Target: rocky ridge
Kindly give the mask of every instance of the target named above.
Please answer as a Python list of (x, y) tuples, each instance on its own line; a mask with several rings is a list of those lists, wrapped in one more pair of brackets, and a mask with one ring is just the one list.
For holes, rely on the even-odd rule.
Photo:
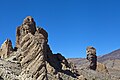
[[(6, 80), (6, 79), (11, 80), (82, 80), (80, 79), (84, 80), (85, 78), (77, 73), (77, 71), (74, 66), (75, 65), (72, 65), (66, 60), (64, 56), (63, 57), (60, 53), (54, 54), (53, 54), (48, 44), (48, 33), (42, 28), (37, 28), (34, 19), (30, 16), (29, 16), (25, 18), (21, 26), (17, 27), (16, 36), (16, 46), (13, 50), (11, 41), (7, 39), (3, 44), (0, 51), (1, 60), (0, 61), (0, 75), (1, 79)], [(4, 54), (5, 56), (5, 57), (3, 56)]]

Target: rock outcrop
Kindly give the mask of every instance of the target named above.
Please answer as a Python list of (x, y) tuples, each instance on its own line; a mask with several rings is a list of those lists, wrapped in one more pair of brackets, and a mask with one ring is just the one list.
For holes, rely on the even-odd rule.
[[(17, 75), (15, 74), (11, 76), (16, 76), (16, 78), (10, 77), (9, 80), (19, 79), (20, 80), (76, 80), (80, 79), (79, 74), (78, 75), (77, 71), (74, 66), (69, 63), (65, 58), (65, 57), (60, 54), (61, 53), (53, 54), (49, 46), (48, 41), (48, 33), (42, 28), (37, 28), (34, 19), (31, 17), (29, 16), (25, 18), (21, 26), (18, 27), (16, 33), (16, 46), (14, 50), (9, 57), (6, 58), (8, 59), (2, 58), (6, 61), (9, 61), (9, 63), (19, 64), (20, 70), (20, 71)], [(7, 79), (4, 75), (0, 75), (2, 78)], [(8, 76), (9, 76), (9, 74), (5, 74)], [(83, 80), (83, 75), (82, 78)]]
[(13, 49), (11, 40), (7, 39), (2, 45), (0, 51), (0, 56), (3, 60), (3, 58), (8, 58), (13, 51)]
[(108, 70), (105, 64), (104, 64), (97, 62), (97, 66), (96, 70), (99, 72), (103, 72), (108, 73)]
[[(114, 60), (112, 56), (112, 60), (109, 60), (108, 57), (107, 58), (108, 60), (104, 59), (106, 58), (106, 56), (103, 57), (102, 61), (105, 61), (101, 63), (97, 62), (96, 49), (93, 47), (89, 46), (86, 51), (87, 53), (87, 61), (84, 57), (84, 59), (77, 58), (76, 60), (72, 59), (67, 59), (59, 53), (55, 54), (53, 54), (48, 43), (48, 33), (44, 29), (40, 27), (41, 28), (36, 27), (36, 24), (34, 20), (31, 16), (29, 16), (25, 18), (21, 26), (17, 27), (16, 34), (16, 45), (14, 49), (13, 49), (11, 40), (7, 39), (2, 45), (0, 49), (0, 80), (119, 80), (120, 78), (120, 70), (119, 63), (120, 65), (120, 60)], [(118, 54), (119, 56), (118, 51), (116, 51), (114, 52)], [(90, 69), (87, 68), (88, 64)], [(74, 61), (73, 62), (73, 63), (70, 62)]]
[(36, 31), (36, 25), (34, 19), (30, 16), (29, 16), (25, 18), (21, 26), (17, 27), (16, 36), (16, 47), (19, 48), (21, 39), (27, 34), (30, 33), (34, 35)]
[(90, 46), (88, 46), (86, 50), (87, 56), (87, 60), (89, 60), (90, 64), (89, 63), (89, 68), (93, 70), (96, 70), (97, 65), (97, 61), (96, 50), (94, 47)]

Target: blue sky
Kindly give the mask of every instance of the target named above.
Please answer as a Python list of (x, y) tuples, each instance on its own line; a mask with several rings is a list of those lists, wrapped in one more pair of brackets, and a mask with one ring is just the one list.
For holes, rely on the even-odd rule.
[(60, 53), (66, 57), (67, 58), (74, 58), (85, 57), (86, 55), (85, 51), (87, 46), (94, 46), (97, 50), (97, 55), (102, 55), (108, 53), (112, 51), (120, 48), (120, 1), (118, 0), (1, 0), (0, 3), (0, 45), (3, 43), (6, 38), (10, 38), (12, 41), (13, 45), (15, 45), (15, 39), (16, 27), (22, 24), (23, 20), (26, 16), (31, 16), (35, 19), (37, 26), (41, 26), (42, 27), (48, 32), (49, 36), (49, 44), (53, 53)]

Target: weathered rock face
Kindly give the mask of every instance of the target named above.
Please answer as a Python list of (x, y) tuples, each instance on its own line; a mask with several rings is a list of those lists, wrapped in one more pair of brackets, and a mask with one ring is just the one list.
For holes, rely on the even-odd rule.
[(21, 39), (27, 34), (30, 33), (34, 35), (36, 30), (36, 25), (33, 18), (30, 16), (29, 16), (25, 18), (22, 25), (17, 28), (16, 35), (16, 47), (19, 48)]
[[(21, 26), (17, 28), (16, 41), (16, 46), (17, 50), (12, 53), (14, 55), (9, 56), (9, 58), (5, 60), (12, 62), (13, 63), (20, 64), (20, 67), (21, 69), (18, 75), (17, 73), (17, 80), (19, 77), (19, 80), (69, 80), (75, 80), (79, 79), (77, 72), (74, 68), (74, 66), (70, 65), (67, 61), (64, 56), (63, 57), (60, 53), (56, 54), (53, 54), (48, 44), (48, 33), (42, 28), (37, 28), (35, 24), (34, 19), (32, 17), (28, 16), (28, 17), (24, 19), (23, 24)], [(3, 78), (6, 76), (0, 76)], [(14, 80), (12, 79), (10, 78), (10, 80)]]
[(89, 47), (88, 46), (86, 50), (87, 56), (87, 61), (88, 59), (90, 63), (89, 68), (93, 70), (96, 70), (97, 65), (97, 61), (96, 50), (94, 47), (90, 46)]
[(3, 60), (3, 58), (8, 58), (9, 56), (13, 51), (12, 43), (11, 40), (7, 39), (2, 45), (0, 51), (0, 56)]
[(35, 36), (30, 33), (29, 33), (23, 37), (21, 42), (19, 43), (21, 43), (20, 48), (18, 52), (19, 53), (20, 53), (17, 57), (17, 58), (20, 62), (22, 67), (23, 67), (23, 70), (20, 75), (21, 75), (21, 79), (26, 79), (41, 80), (46, 80), (47, 78), (46, 62), (46, 50), (47, 50), (46, 48), (47, 44), (43, 37), (44, 37), (42, 34), (38, 35), (38, 34), (36, 35), (35, 33)]
[(19, 76), (18, 76), (21, 72), (21, 68), (20, 64), (12, 63), (14, 62), (7, 61), (0, 59), (0, 80), (19, 80)]

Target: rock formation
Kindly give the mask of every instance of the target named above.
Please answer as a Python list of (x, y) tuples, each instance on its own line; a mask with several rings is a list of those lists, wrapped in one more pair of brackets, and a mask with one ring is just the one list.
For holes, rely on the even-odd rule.
[[(7, 77), (8, 75), (7, 79), (4, 75), (1, 75), (6, 73), (4, 73), (0, 72), (1, 73), (0, 76), (5, 79), (13, 80), (17, 79), (22, 80), (69, 80), (76, 80), (80, 79), (79, 74), (78, 75), (77, 71), (74, 66), (73, 66), (66, 60), (64, 56), (63, 57), (60, 53), (54, 54), (53, 54), (48, 44), (48, 33), (42, 28), (37, 28), (34, 19), (30, 16), (29, 16), (25, 18), (21, 26), (18, 27), (16, 33), (16, 46), (14, 50), (8, 58), (7, 56), (7, 59), (4, 58), (5, 61), (10, 61), (9, 62), (9, 63), (13, 63), (17, 66), (19, 63), (19, 74), (18, 72), (16, 76), (16, 73), (12, 74), (13, 71), (14, 73), (14, 69), (12, 72), (10, 70), (11, 75), (13, 76), (10, 76), (10, 74), (6, 74)], [(1, 71), (7, 71), (7, 69), (3, 69), (3, 67)], [(4, 64), (1, 65), (5, 66)], [(12, 68), (12, 66), (9, 67)], [(15, 76), (14, 78), (12, 77)]]
[(29, 16), (25, 18), (22, 25), (18, 27), (17, 26), (16, 37), (16, 47), (19, 48), (21, 39), (27, 34), (30, 33), (34, 35), (36, 31), (36, 25), (34, 19), (30, 16)]
[(93, 70), (96, 70), (97, 65), (97, 61), (96, 50), (94, 47), (90, 46), (88, 46), (86, 50), (87, 56), (87, 60), (89, 60), (90, 64), (89, 63), (89, 68)]
[[(48, 33), (44, 29), (40, 27), (41, 28), (36, 27), (36, 24), (34, 20), (31, 16), (29, 16), (25, 18), (21, 26), (17, 27), (16, 34), (16, 45), (14, 49), (13, 49), (11, 40), (7, 39), (2, 45), (0, 49), (0, 80), (119, 80), (120, 78), (120, 70), (119, 68), (120, 60), (114, 60), (110, 61), (108, 60), (102, 63), (97, 62), (96, 49), (93, 47), (89, 46), (86, 51), (87, 53), (87, 61), (84, 57), (84, 59), (77, 58), (77, 63), (74, 59), (70, 60), (72, 61), (76, 64), (71, 63), (63, 56), (59, 53), (55, 54), (53, 54), (48, 43)], [(87, 65), (90, 63), (89, 68), (91, 69), (86, 68)]]
[(2, 45), (0, 51), (0, 56), (3, 60), (3, 58), (8, 58), (13, 51), (13, 49), (11, 40), (7, 39)]
[(99, 62), (97, 62), (97, 66), (96, 70), (99, 72), (103, 72), (108, 73), (108, 69), (107, 69), (106, 65)]

